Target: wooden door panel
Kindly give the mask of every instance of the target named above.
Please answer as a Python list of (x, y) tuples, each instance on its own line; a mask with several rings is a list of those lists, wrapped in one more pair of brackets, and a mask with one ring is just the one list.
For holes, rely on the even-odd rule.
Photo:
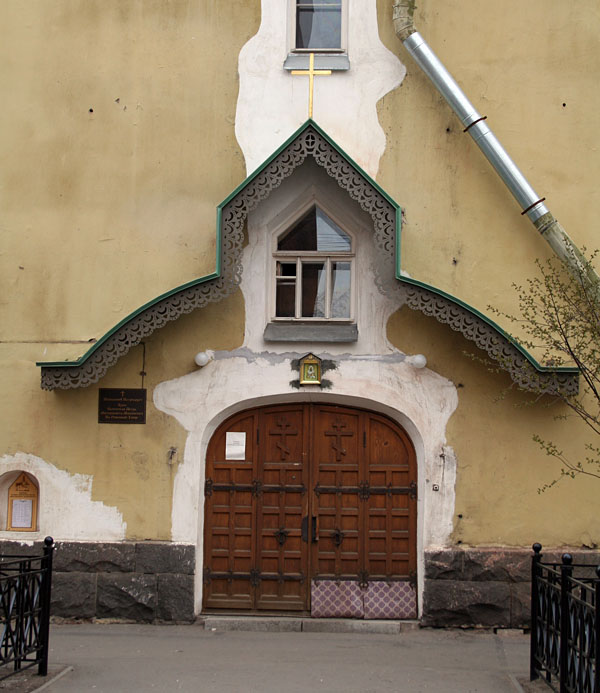
[(313, 475), (312, 514), (316, 523), (316, 540), (312, 545), (312, 555), (311, 574), (330, 578), (356, 576), (360, 569), (362, 548), (361, 517), (359, 490), (361, 474), (362, 441), (360, 433), (360, 412), (337, 407), (315, 406), (313, 411), (312, 442), (312, 465)]
[(404, 431), (386, 419), (373, 414), (366, 414), (366, 480), (368, 484), (368, 496), (365, 500), (365, 569), (371, 579), (400, 578), (408, 579), (416, 569), (416, 462), (411, 445)]
[(261, 463), (259, 472), (261, 488), (257, 502), (257, 530), (258, 536), (256, 566), (262, 579), (257, 588), (257, 608), (272, 610), (302, 610), (306, 608), (308, 563), (308, 546), (302, 539), (302, 520), (308, 511), (308, 489), (309, 469), (304, 460), (308, 434), (307, 406), (301, 405), (293, 407), (280, 407), (274, 410), (263, 410), (260, 417), (259, 434)]
[[(213, 608), (298, 611), (310, 608), (310, 586), (312, 577), (358, 580), (407, 580), (416, 570), (416, 461), (413, 447), (404, 431), (385, 417), (369, 412), (328, 405), (300, 404), (259, 409), (234, 416), (217, 430), (207, 452), (206, 510), (204, 556), (205, 578), (204, 607)], [(226, 431), (246, 433), (246, 448), (243, 460), (226, 460)]]
[[(245, 413), (229, 421), (226, 427), (219, 430), (210, 443), (207, 454), (205, 493), (204, 572), (205, 576), (204, 603), (208, 608), (254, 609), (254, 600), (250, 577), (254, 564), (255, 523), (256, 501), (253, 491), (253, 483), (255, 476), (255, 456), (254, 443), (256, 424), (256, 415)], [(227, 459), (226, 448), (227, 431), (245, 434), (246, 441), (244, 459)]]

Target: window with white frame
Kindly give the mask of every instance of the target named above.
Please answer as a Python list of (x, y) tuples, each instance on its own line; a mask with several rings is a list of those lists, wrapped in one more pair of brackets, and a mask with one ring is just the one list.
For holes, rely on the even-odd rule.
[(353, 303), (354, 245), (352, 236), (344, 230), (317, 205), (313, 205), (291, 228), (278, 236), (273, 256), (275, 267), (275, 287), (273, 321), (342, 321), (349, 322), (354, 319)]

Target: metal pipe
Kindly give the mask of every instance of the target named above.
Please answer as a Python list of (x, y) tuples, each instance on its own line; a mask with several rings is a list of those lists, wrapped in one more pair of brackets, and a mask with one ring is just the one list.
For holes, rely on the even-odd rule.
[(529, 218), (534, 222), (548, 212), (540, 197), (529, 184), (525, 177), (511, 159), (491, 130), (452, 77), (418, 32), (414, 31), (404, 42), (406, 48), (462, 122), (463, 126), (498, 173)]
[(600, 298), (600, 278), (557, 220), (548, 210), (536, 193), (489, 128), (484, 123), (485, 117), (480, 116), (456, 82), (414, 27), (415, 0), (395, 0), (393, 7), (393, 18), (396, 34), (421, 68), (460, 119), (465, 129), (472, 137), (488, 160), (503, 180), (526, 214), (555, 253), (573, 275), (582, 278), (592, 286)]

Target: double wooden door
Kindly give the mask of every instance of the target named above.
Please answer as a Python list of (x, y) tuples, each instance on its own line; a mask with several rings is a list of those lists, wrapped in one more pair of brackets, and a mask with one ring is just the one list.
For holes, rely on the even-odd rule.
[(367, 411), (320, 404), (296, 404), (254, 409), (233, 416), (219, 427), (208, 446), (205, 489), (204, 560), (204, 609), (309, 611), (312, 580), (356, 580), (365, 585), (370, 580), (411, 580), (416, 572), (416, 464), (414, 450), (406, 432), (387, 417)]

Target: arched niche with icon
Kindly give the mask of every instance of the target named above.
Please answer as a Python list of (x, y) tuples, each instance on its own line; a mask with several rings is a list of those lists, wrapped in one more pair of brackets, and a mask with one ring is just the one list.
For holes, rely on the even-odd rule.
[(0, 477), (0, 507), (6, 517), (0, 517), (0, 522), (7, 531), (33, 532), (38, 531), (39, 485), (34, 476), (24, 471), (15, 471), (6, 473)]

